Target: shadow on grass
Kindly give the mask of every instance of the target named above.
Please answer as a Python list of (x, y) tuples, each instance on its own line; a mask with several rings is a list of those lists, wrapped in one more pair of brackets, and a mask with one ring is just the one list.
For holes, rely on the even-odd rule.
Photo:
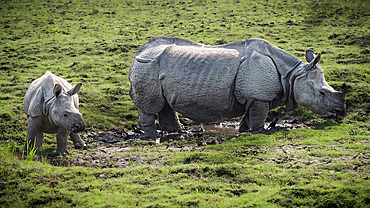
[(326, 120), (323, 122), (321, 122), (315, 125), (316, 126), (312, 129), (319, 130), (323, 130), (328, 128), (329, 127), (337, 126), (341, 125), (341, 122), (339, 120), (329, 119), (331, 120)]

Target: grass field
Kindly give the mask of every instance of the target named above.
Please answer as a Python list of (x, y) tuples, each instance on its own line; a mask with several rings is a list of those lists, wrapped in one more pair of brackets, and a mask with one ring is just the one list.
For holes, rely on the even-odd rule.
[[(370, 207), (369, 163), (370, 159), (369, 130), (370, 124), (370, 63), (369, 2), (357, 0), (348, 1), (332, 0), (277, 0), (235, 1), (214, 0), (152, 1), (88, 0), (30, 1), (2, 0), (0, 7), (0, 207), (181, 207)], [(348, 113), (344, 120), (318, 119), (306, 109), (301, 108), (296, 112), (306, 119), (315, 119), (313, 128), (277, 132), (271, 135), (245, 135), (232, 139), (222, 135), (154, 144), (147, 141), (117, 143), (113, 145), (88, 140), (89, 150), (75, 150), (70, 143), (71, 156), (53, 161), (47, 156), (56, 150), (55, 135), (47, 135), (44, 142), (44, 150), (38, 153), (35, 158), (23, 159), (19, 151), (24, 144), (27, 128), (27, 119), (23, 107), (23, 98), (30, 83), (46, 71), (62, 76), (73, 85), (79, 82), (84, 83), (79, 93), (80, 109), (87, 126), (86, 132), (131, 131), (137, 124), (137, 110), (129, 96), (128, 72), (135, 53), (142, 44), (157, 36), (171, 36), (184, 38), (204, 44), (215, 45), (228, 43), (250, 38), (262, 38), (303, 60), (305, 49), (312, 48), (323, 54), (320, 63), (325, 72), (325, 79), (338, 91), (344, 82), (350, 87), (346, 100)], [(96, 168), (87, 165), (75, 166), (67, 161), (77, 161), (85, 155), (105, 160), (109, 166)], [(205, 146), (197, 144), (211, 139), (218, 140)], [(125, 163), (124, 167), (114, 168), (116, 164)], [(115, 156), (107, 154), (114, 149)], [(285, 110), (277, 109), (275, 114)], [(109, 152), (100, 156), (103, 150)]]

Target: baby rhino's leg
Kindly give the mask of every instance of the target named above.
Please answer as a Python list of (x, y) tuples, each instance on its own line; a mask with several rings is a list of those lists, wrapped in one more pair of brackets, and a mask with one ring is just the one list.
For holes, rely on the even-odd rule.
[(56, 139), (57, 137), (57, 147), (56, 154), (58, 155), (62, 155), (64, 156), (69, 154), (69, 152), (67, 148), (67, 139), (70, 132), (63, 128), (59, 128), (57, 134)]
[(77, 149), (81, 149), (82, 147), (82, 149), (86, 148), (86, 144), (85, 143), (81, 138), (79, 134), (80, 133), (70, 133), (70, 137), (74, 144), (74, 147)]
[(29, 117), (28, 119), (28, 123), (27, 134), (25, 144), (23, 151), (25, 154), (29, 154), (32, 151), (38, 150), (41, 148), (43, 141), (43, 134), (41, 130), (42, 123), (42, 119), (38, 117), (32, 118), (34, 117)]

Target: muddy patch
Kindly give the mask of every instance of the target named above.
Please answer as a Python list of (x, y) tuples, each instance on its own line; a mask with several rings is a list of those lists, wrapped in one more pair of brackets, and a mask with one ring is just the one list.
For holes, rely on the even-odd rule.
[[(278, 131), (286, 131), (295, 129), (300, 128), (310, 128), (318, 122), (318, 120), (304, 121), (300, 116), (293, 114), (289, 114), (281, 117), (276, 117), (272, 119), (266, 121), (265, 124), (264, 129), (256, 133), (272, 134)], [(199, 127), (203, 128), (203, 135), (216, 135), (220, 134), (225, 135), (238, 135), (239, 123), (242, 118), (237, 118), (239, 119), (234, 119), (229, 121), (217, 123), (211, 123), (202, 125)]]
[[(206, 145), (216, 145), (238, 137), (239, 119), (233, 119), (233, 120), (216, 123), (209, 123), (200, 125), (186, 124), (182, 133), (168, 133), (158, 131), (157, 138), (146, 139), (141, 131), (136, 129), (127, 132), (122, 130), (115, 129), (110, 131), (104, 132), (95, 131), (91, 129), (81, 136), (87, 142), (88, 148), (82, 150), (76, 149), (70, 144), (69, 149), (72, 153), (70, 156), (64, 157), (53, 155), (48, 155), (47, 158), (52, 165), (61, 166), (81, 166), (103, 168), (118, 168), (131, 166), (150, 165), (162, 166), (166, 164), (166, 158), (171, 152), (182, 151), (201, 151)], [(256, 133), (272, 134), (278, 131), (300, 128), (309, 128), (314, 125), (315, 121), (303, 121), (298, 115), (288, 115), (281, 117), (272, 119), (271, 121), (266, 122), (265, 130)], [(252, 154), (256, 155), (268, 151), (258, 147), (252, 148), (238, 154), (245, 155)], [(285, 162), (282, 158), (275, 162)], [(278, 150), (268, 150), (272, 152)], [(154, 146), (156, 150), (153, 152)]]

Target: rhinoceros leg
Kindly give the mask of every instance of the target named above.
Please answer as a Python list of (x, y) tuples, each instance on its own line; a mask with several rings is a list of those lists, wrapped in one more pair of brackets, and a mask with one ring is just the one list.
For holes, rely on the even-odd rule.
[(172, 132), (176, 132), (180, 130), (181, 128), (180, 124), (179, 119), (176, 113), (169, 105), (170, 104), (166, 104), (162, 110), (158, 113), (159, 121), (160, 128), (164, 131)]
[[(41, 148), (43, 141), (43, 133), (41, 130), (42, 123), (42, 119), (38, 117), (32, 118), (34, 117), (30, 117), (29, 116), (28, 121), (27, 135), (23, 152), (27, 154), (31, 151), (37, 150)], [(36, 142), (35, 140), (36, 138)]]
[(86, 148), (86, 145), (84, 141), (83, 141), (78, 133), (70, 133), (70, 137), (74, 144), (74, 147), (77, 149)]
[(156, 132), (155, 119), (155, 115), (153, 114), (149, 114), (142, 112), (143, 111), (139, 109), (138, 118), (138, 124), (141, 129), (144, 130), (145, 134), (149, 135), (151, 134), (155, 134)]
[(244, 132), (250, 130), (251, 132), (261, 130), (264, 126), (264, 124), (268, 114), (269, 108), (269, 102), (261, 101), (257, 101), (256, 99), (251, 105), (248, 111), (244, 117), (240, 125), (239, 132)]
[(67, 147), (67, 139), (70, 132), (63, 128), (59, 128), (57, 132), (56, 138), (57, 140), (57, 147), (56, 154), (59, 155), (65, 155), (69, 154)]
[(266, 120), (268, 114), (269, 108), (269, 102), (259, 101), (254, 101), (251, 106), (249, 111), (250, 123), (250, 127), (252, 131), (256, 131), (259, 130), (264, 127), (264, 124)]
[(240, 124), (240, 126), (238, 132), (240, 133), (245, 132), (249, 130), (250, 130), (249, 117), (248, 111), (244, 116)]

